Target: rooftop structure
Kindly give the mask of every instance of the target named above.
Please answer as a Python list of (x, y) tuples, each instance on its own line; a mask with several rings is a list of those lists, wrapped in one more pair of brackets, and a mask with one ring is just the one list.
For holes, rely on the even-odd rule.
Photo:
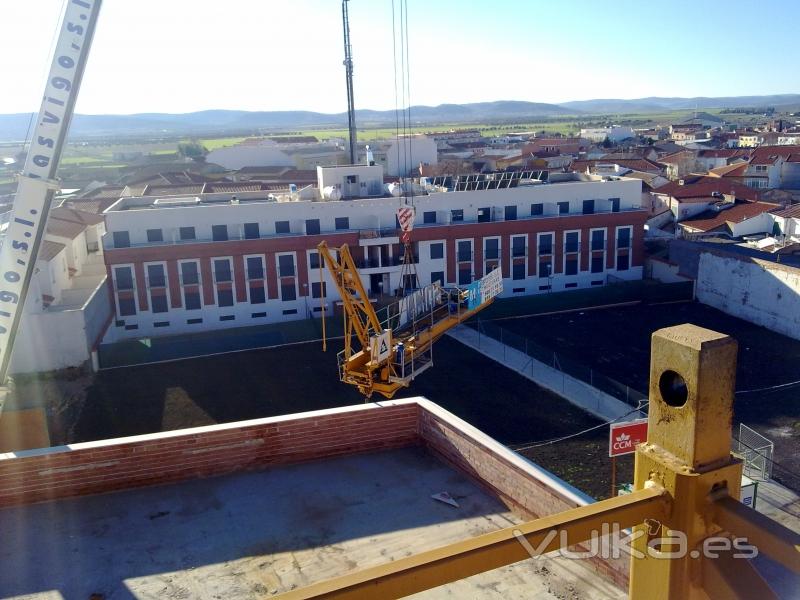
[[(415, 398), (54, 448), (0, 455), (0, 524), (9, 537), (0, 552), (0, 595), (42, 598), (59, 593), (63, 598), (118, 595), (247, 598), (289, 591), (319, 581), (517, 524), (524, 520), (591, 503), (591, 499), (429, 401)], [(549, 559), (545, 575), (536, 561), (527, 561), (450, 585), (431, 593), (452, 593), (460, 597), (555, 598), (570, 591), (589, 598), (624, 598), (628, 557), (578, 561)], [(447, 491), (458, 506), (441, 503), (430, 496)]]

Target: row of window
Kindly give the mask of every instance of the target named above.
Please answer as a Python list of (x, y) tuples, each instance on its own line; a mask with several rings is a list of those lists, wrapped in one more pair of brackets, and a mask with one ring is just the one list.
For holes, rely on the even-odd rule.
[[(227, 241), (231, 238), (228, 225), (224, 224), (211, 225), (211, 241)], [(129, 231), (113, 231), (112, 236), (114, 248), (126, 248), (131, 246), (130, 235)], [(260, 239), (261, 235), (260, 225), (256, 222), (243, 224), (242, 239)], [(177, 241), (190, 242), (198, 239), (196, 228), (191, 226), (177, 228)], [(158, 243), (164, 241), (164, 232), (162, 228), (146, 229), (147, 243)], [(316, 235), (321, 234), (320, 219), (306, 219), (305, 224), (305, 234), (310, 235)], [(274, 234), (291, 234), (291, 229), (290, 221), (276, 221)], [(349, 217), (335, 217), (335, 229), (340, 231), (350, 229)]]
[[(592, 199), (582, 201), (582, 214), (587, 215), (594, 214), (599, 202), (609, 202), (610, 212), (620, 212), (620, 198), (610, 198), (606, 200), (598, 200)], [(518, 220), (518, 207), (514, 205), (508, 205), (503, 208), (503, 220), (507, 221)], [(483, 207), (477, 209), (477, 222), (488, 222), (492, 220), (492, 207)], [(530, 216), (544, 216), (544, 203), (531, 203), (530, 208)], [(423, 216), (423, 224), (434, 224), (438, 223), (436, 211), (424, 211)], [(464, 209), (454, 209), (450, 211), (451, 222), (464, 222)], [(565, 201), (557, 202), (559, 215), (570, 215), (570, 201)]]
[[(584, 200), (582, 204), (582, 215), (595, 214), (597, 203), (604, 202), (610, 203), (611, 212), (620, 212), (620, 198), (610, 198), (606, 200)], [(228, 224), (211, 225), (211, 241), (227, 241), (231, 238)], [(131, 246), (129, 231), (112, 231), (114, 248), (126, 248)], [(259, 222), (243, 223), (243, 239), (259, 239), (261, 235)], [(190, 242), (198, 239), (195, 226), (177, 228), (177, 241)], [(160, 228), (146, 229), (147, 243), (159, 243), (164, 241), (164, 231)], [(306, 219), (305, 224), (305, 235), (319, 235), (321, 232), (320, 219)], [(274, 222), (274, 234), (292, 234), (290, 220)], [(478, 208), (477, 222), (489, 222), (493, 221), (491, 207)], [(518, 219), (518, 207), (514, 205), (504, 206), (504, 220), (509, 221)], [(350, 230), (349, 217), (335, 217), (335, 231)], [(438, 223), (436, 211), (424, 211), (423, 216), (423, 224), (434, 224)], [(532, 203), (530, 207), (530, 216), (542, 216), (544, 212), (544, 203)], [(453, 209), (451, 213), (451, 222), (464, 222), (464, 209)], [(559, 215), (570, 214), (570, 201), (557, 202)]]

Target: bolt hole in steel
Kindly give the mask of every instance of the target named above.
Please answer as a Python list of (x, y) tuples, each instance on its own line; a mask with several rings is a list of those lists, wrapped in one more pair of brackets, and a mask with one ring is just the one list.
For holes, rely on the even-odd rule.
[(686, 382), (681, 375), (674, 371), (670, 370), (666, 370), (661, 375), (659, 381), (659, 390), (662, 398), (668, 406), (677, 407), (682, 407), (686, 402), (688, 398), (688, 390)]

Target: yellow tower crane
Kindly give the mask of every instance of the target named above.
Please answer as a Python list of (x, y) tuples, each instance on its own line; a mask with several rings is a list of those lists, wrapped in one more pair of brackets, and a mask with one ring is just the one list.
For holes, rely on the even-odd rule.
[[(502, 290), (502, 278), (499, 268), (463, 288), (446, 288), (437, 283), (412, 292), (387, 309), (385, 318), (381, 320), (370, 302), (347, 244), (330, 249), (324, 241), (317, 246), (320, 256), (330, 274), (342, 299), (345, 325), (344, 348), (337, 357), (341, 381), (356, 386), (368, 399), (375, 391), (390, 399), (401, 387), (407, 387), (414, 378), (432, 365), (432, 344), (449, 330), (468, 319), (490, 304)], [(323, 311), (323, 338), (325, 320)]]

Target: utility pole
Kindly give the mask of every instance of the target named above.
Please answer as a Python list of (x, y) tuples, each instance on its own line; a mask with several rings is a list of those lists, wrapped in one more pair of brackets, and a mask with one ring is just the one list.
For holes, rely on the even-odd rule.
[(356, 131), (353, 86), (353, 65), (349, 26), (348, 3), (349, 0), (342, 0), (342, 13), (344, 37), (344, 46), (345, 58), (343, 62), (345, 67), (347, 92), (348, 112), (349, 150), (351, 164), (356, 164)]

